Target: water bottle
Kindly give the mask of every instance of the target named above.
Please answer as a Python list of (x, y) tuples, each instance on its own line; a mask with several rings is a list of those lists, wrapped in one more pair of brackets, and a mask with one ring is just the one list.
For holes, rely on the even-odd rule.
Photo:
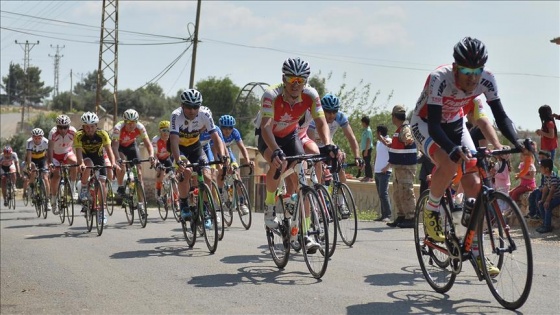
[(294, 213), (297, 198), (297, 194), (293, 193), (295, 194), (287, 195), (283, 195), (284, 206), (286, 211), (285, 212), (285, 217), (287, 218), (291, 218)]
[(297, 236), (298, 236), (299, 229), (297, 225), (297, 221), (292, 221), (290, 225), (290, 241), (292, 242), (297, 240)]
[(463, 214), (461, 220), (461, 224), (466, 227), (468, 226), (473, 208), (474, 208), (475, 200), (474, 198), (468, 198), (464, 201), (463, 210)]

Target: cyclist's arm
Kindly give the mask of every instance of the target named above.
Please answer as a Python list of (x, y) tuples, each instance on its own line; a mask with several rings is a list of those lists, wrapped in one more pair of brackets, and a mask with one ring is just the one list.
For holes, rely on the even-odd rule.
[(83, 152), (81, 147), (75, 147), (76, 158), (77, 160), (77, 165), (82, 165), (83, 163)]
[(105, 144), (104, 147), (110, 162), (113, 167), (116, 163), (115, 162), (115, 156), (112, 149), (111, 144)]
[(512, 121), (510, 119), (505, 112), (501, 103), (500, 99), (496, 99), (487, 103), (489, 104), (497, 124), (498, 128), (501, 132), (517, 149), (521, 146), (518, 142), (518, 136)]
[(323, 115), (318, 117), (314, 118), (315, 126), (316, 126), (316, 130), (320, 138), (323, 142), (326, 145), (333, 144), (330, 135), (331, 137), (328, 125)]
[(360, 158), (362, 156), (361, 155), (358, 144), (350, 124), (345, 125), (347, 126), (342, 127), (343, 132), (350, 144), (351, 148), (354, 153), (354, 157), (356, 158)]
[(552, 127), (548, 126), (548, 132), (546, 132), (542, 129), (540, 129), (540, 135), (549, 138), (554, 138), (554, 131), (555, 131), (554, 127), (554, 123), (551, 121), (550, 121), (546, 123), (552, 125)]
[(248, 152), (242, 140), (240, 140), (236, 142), (236, 143), (240, 151), (247, 163), (251, 162), (250, 161), (249, 157)]
[(31, 155), (32, 151), (28, 149), (27, 148), (26, 155), (26, 164), (28, 168), (30, 167), (31, 163)]
[(449, 138), (445, 133), (441, 126), (442, 112), (442, 106), (436, 105), (428, 104), (428, 132), (430, 136), (434, 141), (437, 144), (449, 154), (453, 151), (456, 146)]
[(151, 142), (148, 136), (147, 136), (143, 138), (143, 140), (144, 144), (148, 151), (149, 156), (150, 158), (154, 158), (154, 150)]
[(219, 146), (219, 150), (218, 152), (220, 157), (224, 157), (229, 156), (227, 153), (227, 148), (226, 150), (225, 146), (217, 131), (216, 133), (215, 131), (210, 133), (210, 136), (214, 143), (214, 144), (218, 144), (219, 142), (218, 148)]
[(480, 117), (476, 122), (477, 125), (484, 136), (486, 140), (488, 140), (494, 147), (494, 148), (499, 150), (503, 148), (494, 129), (490, 121), (487, 117), (483, 116), (485, 117)]
[(261, 136), (269, 149), (273, 152), (278, 149), (279, 149), (279, 147), (275, 140), (272, 130), (273, 119), (269, 117), (262, 117), (261, 122)]
[(176, 163), (181, 160), (180, 159), (179, 142), (179, 135), (177, 134), (170, 134), (170, 139), (169, 137), (171, 151), (173, 158)]
[(48, 165), (52, 164), (53, 159), (54, 141), (50, 141), (48, 142), (47, 159), (47, 163)]

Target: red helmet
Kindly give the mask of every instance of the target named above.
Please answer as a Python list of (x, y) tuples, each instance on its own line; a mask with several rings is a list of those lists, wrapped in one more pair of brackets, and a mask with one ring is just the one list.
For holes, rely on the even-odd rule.
[(3, 152), (5, 154), (11, 154), (13, 152), (12, 148), (8, 145), (4, 147)]

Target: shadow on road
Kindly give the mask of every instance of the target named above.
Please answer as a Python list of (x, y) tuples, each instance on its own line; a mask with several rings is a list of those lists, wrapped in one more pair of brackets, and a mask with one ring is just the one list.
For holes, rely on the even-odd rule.
[(62, 224), (58, 223), (39, 223), (41, 224), (31, 225), (17, 225), (5, 227), (7, 229), (13, 229), (28, 228), (47, 227), (59, 226)]
[(319, 279), (313, 278), (309, 273), (296, 271), (292, 272), (286, 272), (275, 267), (264, 267), (247, 267), (239, 268), (237, 274), (217, 274), (191, 277), (193, 278), (187, 283), (198, 287), (208, 288), (209, 287), (230, 287), (245, 284), (258, 285), (266, 283), (271, 283), (283, 285), (310, 285), (323, 282)]
[(159, 257), (171, 256), (190, 257), (201, 257), (210, 256), (214, 254), (209, 253), (204, 242), (200, 243), (202, 244), (196, 243), (201, 247), (196, 247), (190, 248), (185, 243), (185, 246), (158, 246), (151, 250), (126, 251), (122, 252), (115, 253), (110, 256), (111, 259), (125, 259), (136, 258)]

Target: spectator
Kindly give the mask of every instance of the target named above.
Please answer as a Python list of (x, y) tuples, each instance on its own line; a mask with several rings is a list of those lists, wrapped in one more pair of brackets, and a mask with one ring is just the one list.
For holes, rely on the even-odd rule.
[(361, 137), (360, 148), (365, 164), (364, 168), (365, 170), (365, 177), (360, 181), (365, 182), (371, 182), (373, 179), (373, 175), (371, 163), (371, 157), (373, 141), (373, 136), (371, 128), (369, 126), (370, 122), (370, 118), (366, 116), (362, 116), (361, 122), (363, 129)]
[(540, 164), (541, 171), (545, 178), (542, 192), (542, 196), (539, 202), (539, 209), (540, 215), (543, 219), (543, 225), (536, 229), (537, 232), (542, 233), (548, 233), (552, 231), (551, 218), (552, 220), (552, 211), (556, 206), (560, 205), (560, 178), (552, 172), (553, 168), (553, 161), (550, 159), (543, 159)]
[[(520, 172), (514, 176), (516, 179), (520, 179), (520, 184), (516, 187), (510, 191), (509, 195), (515, 202), (519, 202), (520, 197), (523, 193), (534, 190), (536, 186), (535, 178), (536, 168), (534, 164), (534, 160), (533, 153), (526, 149), (526, 153), (522, 155), (523, 161), (519, 165)], [(532, 146), (536, 145), (533, 141)]]
[(396, 220), (387, 224), (388, 226), (393, 227), (397, 226), (401, 228), (414, 228), (415, 204), (415, 198), (413, 184), (416, 171), (417, 158), (416, 157), (417, 152), (416, 147), (409, 123), (406, 119), (406, 111), (403, 105), (395, 105), (392, 111), (392, 122), (397, 128), (393, 136), (389, 150), (389, 164), (394, 168), (393, 187), (393, 198), (398, 216)]
[[(529, 213), (524, 218), (537, 220), (541, 219), (538, 210), (538, 203), (542, 196), (542, 190), (544, 186), (544, 174), (541, 173), (541, 178), (539, 187), (531, 192), (528, 199), (528, 203)], [(540, 150), (538, 154), (539, 163), (545, 159), (550, 159), (550, 152), (544, 150)], [(553, 173), (558, 174), (558, 171), (556, 167), (553, 167)]]
[[(510, 154), (505, 154), (507, 155), (497, 156), (498, 161), (494, 164), (494, 168), (490, 171), (494, 174), (494, 188), (498, 191), (508, 194), (511, 186), (510, 175), (511, 169)], [(498, 204), (502, 212), (505, 213), (509, 208), (507, 204), (503, 201), (499, 200)], [(508, 150), (511, 148), (508, 146), (503, 146), (502, 149)]]
[(554, 116), (551, 109), (549, 105), (542, 105), (538, 111), (542, 126), (541, 129), (537, 130), (535, 133), (541, 137), (540, 149), (548, 151), (551, 153), (551, 160), (554, 161), (555, 157), (555, 151), (558, 146), (558, 139), (557, 128), (554, 121)]
[(374, 221), (389, 223), (391, 216), (391, 205), (388, 191), (389, 181), (392, 170), (389, 164), (389, 147), (391, 143), (391, 138), (387, 136), (388, 128), (383, 125), (378, 125), (376, 128), (376, 135), (377, 139), (376, 148), (376, 155), (374, 164), (375, 182), (380, 202), (381, 210), (380, 216)]
[(418, 158), (417, 163), (422, 165), (421, 166), (419, 174), (420, 188), (420, 194), (421, 194), (426, 190), (429, 188), (429, 183), (431, 179), (432, 170), (433, 170), (435, 166), (430, 158), (420, 152), (420, 156)]

